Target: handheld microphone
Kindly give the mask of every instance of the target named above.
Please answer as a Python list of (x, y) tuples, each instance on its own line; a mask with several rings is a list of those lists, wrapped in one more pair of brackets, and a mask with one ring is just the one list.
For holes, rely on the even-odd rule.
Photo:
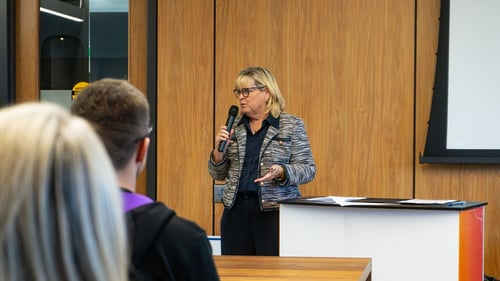
[[(239, 110), (237, 106), (236, 105), (232, 105), (229, 110), (228, 115), (227, 122), (226, 120), (226, 125), (228, 132), (230, 132), (232, 128), (234, 121), (237, 115)], [(229, 140), (228, 141), (220, 142), (219, 145), (218, 150), (219, 152), (223, 152), (227, 143)]]

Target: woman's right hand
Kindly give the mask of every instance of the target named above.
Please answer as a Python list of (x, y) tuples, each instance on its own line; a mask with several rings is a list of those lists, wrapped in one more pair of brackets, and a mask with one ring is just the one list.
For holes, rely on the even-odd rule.
[(214, 162), (217, 163), (223, 160), (224, 155), (228, 145), (226, 144), (223, 151), (221, 153), (218, 149), (221, 143), (227, 141), (229, 141), (234, 131), (234, 129), (231, 130), (231, 132), (228, 132), (227, 127), (226, 125), (222, 125), (215, 139), (215, 147), (213, 151), (212, 157)]

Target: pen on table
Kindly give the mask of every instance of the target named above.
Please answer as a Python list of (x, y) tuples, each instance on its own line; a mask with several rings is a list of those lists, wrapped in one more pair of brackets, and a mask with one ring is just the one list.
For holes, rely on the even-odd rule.
[(464, 205), (465, 203), (465, 201), (455, 201), (453, 202), (447, 203), (447, 207), (448, 206)]

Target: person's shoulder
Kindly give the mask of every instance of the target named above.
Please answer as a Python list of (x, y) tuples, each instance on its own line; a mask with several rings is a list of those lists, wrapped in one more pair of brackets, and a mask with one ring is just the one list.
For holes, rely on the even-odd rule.
[(293, 120), (302, 119), (298, 116), (294, 115), (287, 112), (281, 112), (279, 118), (282, 119), (289, 119)]
[(167, 217), (165, 218), (170, 218), (176, 215), (175, 211), (167, 207), (166, 205), (161, 202), (154, 201), (154, 202), (149, 203), (133, 209), (127, 212), (131, 215), (131, 217), (135, 219), (143, 217), (153, 216), (157, 216), (161, 215)]
[(191, 237), (198, 236), (202, 236), (206, 237), (206, 231), (194, 221), (184, 218), (180, 216), (177, 215), (171, 219), (170, 226), (171, 231), (172, 231), (180, 235), (190, 236)]
[[(158, 249), (167, 249), (170, 256), (178, 256), (190, 255), (186, 253), (195, 253), (199, 254), (199, 251), (211, 256), (211, 249), (206, 231), (195, 222), (175, 214), (175, 211), (174, 214), (162, 228), (158, 233), (158, 235), (155, 240), (155, 244)], [(182, 264), (188, 261), (178, 262)], [(173, 212), (170, 208), (169, 210)]]
[(129, 232), (133, 233), (134, 239), (141, 236), (140, 240), (144, 240), (149, 243), (154, 241), (158, 234), (164, 232), (164, 230), (177, 216), (174, 210), (169, 208), (161, 202), (151, 202), (153, 203), (146, 204), (131, 210), (126, 213), (127, 221)]
[(177, 215), (175, 211), (167, 206), (161, 202), (153, 202), (153, 203), (142, 206), (130, 211), (133, 219), (141, 221), (147, 220), (147, 218), (155, 218), (159, 220), (163, 220), (168, 219), (168, 228), (166, 224), (164, 227), (167, 231), (176, 233), (182, 235), (192, 236), (197, 235), (202, 235), (206, 236), (206, 231), (202, 228), (195, 222)]
[(279, 118), (280, 122), (285, 123), (303, 123), (303, 121), (301, 117), (287, 113), (288, 112), (281, 112)]

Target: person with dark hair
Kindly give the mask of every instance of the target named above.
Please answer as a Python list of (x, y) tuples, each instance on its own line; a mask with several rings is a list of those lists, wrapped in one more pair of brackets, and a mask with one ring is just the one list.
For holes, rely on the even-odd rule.
[(207, 280), (220, 280), (212, 256), (212, 249), (205, 231), (193, 222), (177, 216), (174, 211), (160, 202), (155, 202), (146, 196), (135, 193), (137, 177), (145, 167), (148, 149), (150, 142), (149, 135), (152, 129), (150, 122), (150, 111), (148, 101), (142, 92), (125, 80), (107, 78), (94, 82), (80, 91), (71, 106), (71, 112), (88, 120), (93, 126), (103, 141), (114, 166), (122, 192), (124, 203), (124, 211), (126, 212), (132, 251), (130, 276), (139, 280)]
[[(301, 195), (298, 185), (307, 183), (315, 178), (316, 168), (304, 123), (300, 118), (284, 112), (285, 103), (277, 82), (271, 71), (263, 67), (249, 67), (241, 71), (236, 79), (234, 93), (239, 103), (240, 114), (234, 121), (234, 128), (228, 130), (226, 125), (221, 126), (215, 138), (215, 147), (212, 151), (208, 163), (208, 171), (214, 180), (225, 181), (222, 198), (225, 207), (221, 222), (221, 251), (223, 255), (279, 255), (279, 205), (278, 201), (300, 197)], [(227, 143), (222, 151), (218, 149), (221, 143)]]

